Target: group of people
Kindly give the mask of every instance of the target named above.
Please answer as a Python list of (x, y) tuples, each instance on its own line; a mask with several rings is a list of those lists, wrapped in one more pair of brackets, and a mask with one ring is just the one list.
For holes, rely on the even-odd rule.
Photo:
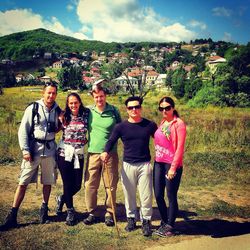
[[(39, 166), (41, 170), (41, 182), (43, 186), (43, 200), (40, 212), (40, 223), (48, 223), (48, 203), (51, 191), (51, 185), (55, 183), (57, 167), (58, 166), (63, 182), (63, 193), (56, 197), (56, 215), (62, 214), (65, 204), (67, 208), (66, 225), (73, 226), (77, 223), (73, 201), (73, 196), (81, 189), (84, 165), (84, 146), (88, 143), (88, 150), (84, 180), (85, 190), (85, 199), (88, 215), (82, 222), (86, 225), (91, 225), (100, 221), (100, 212), (97, 205), (98, 190), (102, 178), (106, 193), (105, 206), (106, 206), (105, 221), (106, 226), (114, 226), (115, 222), (116, 200), (116, 193), (119, 176), (118, 167), (117, 143), (120, 138), (123, 143), (124, 149), (121, 173), (121, 181), (124, 195), (127, 223), (125, 230), (129, 232), (136, 229), (137, 213), (136, 193), (138, 188), (140, 199), (140, 220), (142, 224), (142, 232), (144, 236), (150, 236), (152, 232), (151, 226), (153, 189), (161, 218), (161, 223), (155, 234), (162, 236), (170, 236), (174, 234), (174, 226), (178, 211), (177, 195), (182, 173), (186, 127), (184, 122), (180, 119), (172, 98), (164, 97), (160, 100), (158, 108), (162, 115), (162, 120), (159, 126), (154, 122), (142, 117), (142, 108), (143, 100), (136, 96), (129, 97), (125, 103), (129, 119), (122, 121), (118, 108), (106, 102), (106, 91), (102, 86), (96, 85), (91, 91), (95, 105), (85, 108), (78, 93), (70, 93), (67, 98), (64, 111), (60, 109), (56, 103), (57, 87), (54, 83), (48, 83), (44, 86), (42, 99), (28, 106), (25, 111), (18, 133), (19, 142), (23, 155), (19, 184), (16, 190), (12, 207), (6, 218), (4, 226), (8, 228), (17, 227), (17, 214), (29, 183), (37, 182)], [(154, 167), (151, 166), (151, 158), (149, 146), (151, 136), (154, 140), (155, 148)], [(55, 134), (62, 130), (62, 136), (57, 146), (55, 142)], [(165, 199), (165, 189), (167, 193), (169, 205), (167, 208)]]

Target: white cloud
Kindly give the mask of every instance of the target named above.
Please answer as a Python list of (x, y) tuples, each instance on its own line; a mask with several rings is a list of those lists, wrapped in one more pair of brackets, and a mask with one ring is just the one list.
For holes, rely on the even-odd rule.
[(11, 10), (4, 12), (0, 12), (0, 36), (10, 34), (16, 32), (22, 31), (44, 27), (43, 21), (41, 16), (33, 13), (30, 9), (24, 9), (20, 10), (16, 9), (17, 10)]
[(191, 20), (189, 23), (190, 26), (196, 28), (197, 27), (201, 29), (201, 30), (205, 30), (207, 27), (207, 25), (205, 23), (197, 21), (198, 20)]
[(7, 35), (12, 33), (30, 30), (40, 28), (44, 28), (56, 33), (71, 36), (80, 39), (89, 39), (84, 34), (79, 31), (80, 32), (73, 32), (68, 28), (63, 26), (60, 22), (56, 17), (52, 17), (51, 20), (44, 20), (42, 16), (39, 15), (32, 12), (32, 10), (28, 9), (14, 9), (16, 10), (11, 10), (4, 12), (0, 12), (0, 36)]
[(66, 7), (68, 11), (72, 11), (74, 8), (74, 6), (70, 4), (69, 3)]
[(212, 9), (213, 15), (218, 16), (226, 17), (230, 17), (232, 14), (232, 10), (228, 9), (227, 9), (224, 7), (217, 7)]
[(225, 32), (224, 31), (224, 35), (222, 39), (222, 40), (228, 42), (232, 42), (232, 37), (231, 33)]
[(159, 41), (163, 42), (172, 41), (178, 42), (183, 41), (188, 41), (194, 38), (196, 34), (180, 23), (177, 23), (166, 25), (164, 18), (155, 13), (155, 11), (151, 8), (141, 8), (138, 4), (138, 0), (79, 0), (77, 8), (77, 12), (80, 22), (85, 26), (92, 27), (93, 40), (101, 40), (107, 42), (115, 41), (120, 42), (135, 41), (133, 42), (146, 41)]

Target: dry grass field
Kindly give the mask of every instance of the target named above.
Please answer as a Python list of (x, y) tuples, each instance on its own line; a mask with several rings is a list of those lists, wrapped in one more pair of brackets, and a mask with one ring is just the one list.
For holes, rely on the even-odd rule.
[[(179, 194), (179, 203), (180, 211), (176, 225), (179, 234), (174, 237), (166, 238), (160, 238), (154, 235), (148, 239), (142, 236), (139, 221), (137, 231), (127, 233), (124, 229), (126, 222), (123, 195), (120, 182), (117, 193), (117, 214), (120, 237), (118, 237), (115, 228), (109, 228), (102, 222), (92, 226), (87, 226), (82, 223), (83, 218), (87, 217), (84, 199), (84, 185), (75, 198), (75, 207), (78, 214), (78, 224), (73, 227), (66, 226), (64, 222), (66, 214), (58, 218), (55, 214), (55, 196), (63, 191), (60, 175), (57, 184), (53, 188), (49, 205), (50, 209), (49, 215), (52, 222), (50, 224), (40, 225), (38, 215), (41, 202), (41, 185), (30, 185), (18, 216), (19, 228), (0, 232), (0, 249), (120, 249), (140, 249), (147, 248), (166, 249), (176, 243), (208, 236), (215, 238), (244, 235), (250, 233), (250, 174), (249, 165), (250, 113), (249, 109), (218, 108), (210, 107), (203, 109), (190, 109), (183, 104), (177, 102), (177, 107), (181, 115), (187, 124), (188, 130), (185, 158), (185, 166)], [(17, 141), (17, 128), (24, 109), (28, 103), (40, 97), (39, 88), (22, 88), (4, 89), (4, 95), (0, 97), (0, 183), (0, 224), (4, 222), (4, 218), (11, 206), (19, 174), (20, 152)], [(159, 123), (160, 117), (157, 111), (157, 103), (163, 93), (151, 93), (145, 98), (144, 109), (144, 116)], [(126, 115), (123, 103), (127, 96), (109, 96), (108, 101), (118, 106), (125, 120)], [(152, 225), (154, 230), (159, 226), (160, 219), (155, 200), (153, 204), (154, 209)], [(105, 194), (103, 186), (101, 184), (98, 203), (102, 212)], [(85, 93), (80, 95), (87, 106), (92, 103), (91, 97)], [(63, 108), (65, 100), (66, 93), (59, 93), (58, 102)], [(122, 146), (119, 142), (119, 154), (122, 155)], [(153, 156), (154, 152), (151, 144), (151, 151)]]

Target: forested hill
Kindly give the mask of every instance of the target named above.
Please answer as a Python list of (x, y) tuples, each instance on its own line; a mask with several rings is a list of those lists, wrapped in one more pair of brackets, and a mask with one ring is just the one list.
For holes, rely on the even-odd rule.
[[(135, 43), (131, 42), (127, 43), (117, 43), (115, 42), (107, 43), (99, 41), (89, 40), (81, 40), (71, 37), (57, 34), (52, 32), (45, 29), (35, 29), (35, 30), (20, 32), (0, 37), (0, 59), (25, 60), (31, 59), (34, 54), (38, 54), (42, 55), (46, 52), (59, 53), (59, 54), (66, 53), (81, 53), (85, 51), (91, 51), (95, 50), (97, 52), (120, 52), (123, 48), (140, 47), (147, 47), (150, 43), (152, 47), (154, 45), (159, 45), (159, 43), (149, 42), (145, 42)], [(160, 43), (163, 46), (172, 45), (175, 43)]]
[(115, 43), (105, 43), (100, 41), (86, 40), (81, 40), (67, 36), (57, 34), (47, 30), (43, 29), (38, 29), (29, 31), (20, 32), (0, 37), (0, 59), (8, 58), (14, 60), (26, 60), (31, 58), (35, 53), (44, 54), (44, 52), (60, 53), (78, 52), (82, 52), (86, 50), (95, 50), (99, 52), (102, 51), (106, 52), (109, 51), (115, 51), (119, 48), (119, 44)]

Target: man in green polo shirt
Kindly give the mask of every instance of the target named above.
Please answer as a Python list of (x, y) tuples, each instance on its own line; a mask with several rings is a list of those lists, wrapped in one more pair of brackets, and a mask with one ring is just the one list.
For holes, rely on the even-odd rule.
[(112, 209), (111, 196), (109, 190), (109, 185), (107, 173), (107, 167), (109, 176), (113, 201), (115, 207), (117, 185), (118, 181), (118, 156), (116, 146), (112, 151), (108, 162), (104, 164), (100, 156), (104, 149), (105, 145), (108, 140), (113, 128), (114, 128), (115, 124), (121, 122), (121, 118), (118, 109), (112, 105), (108, 104), (106, 101), (106, 92), (101, 86), (97, 85), (92, 89), (92, 94), (95, 104), (94, 106), (90, 108), (89, 127), (89, 139), (88, 148), (87, 165), (85, 175), (85, 201), (89, 215), (83, 222), (87, 225), (91, 225), (99, 221), (99, 212), (97, 209), (97, 195), (101, 177), (102, 177), (106, 193), (106, 198), (105, 203), (106, 207), (105, 222), (106, 226), (114, 226), (113, 210)]

